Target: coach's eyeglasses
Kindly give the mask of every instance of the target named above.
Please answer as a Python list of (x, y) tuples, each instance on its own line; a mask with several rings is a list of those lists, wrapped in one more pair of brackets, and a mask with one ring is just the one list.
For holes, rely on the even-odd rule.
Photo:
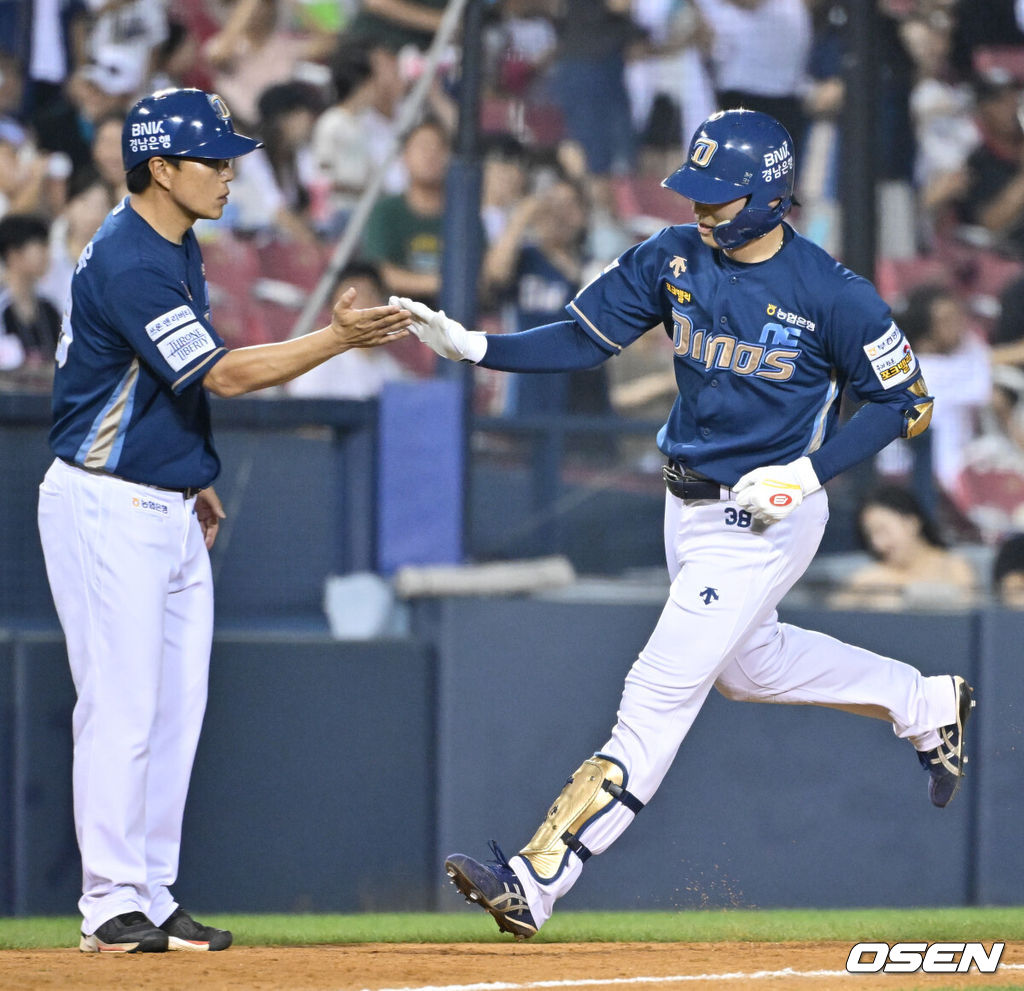
[(209, 167), (215, 171), (220, 175), (232, 169), (233, 167), (233, 159), (215, 159), (190, 156), (165, 156), (171, 160), (181, 162), (187, 161), (197, 163)]

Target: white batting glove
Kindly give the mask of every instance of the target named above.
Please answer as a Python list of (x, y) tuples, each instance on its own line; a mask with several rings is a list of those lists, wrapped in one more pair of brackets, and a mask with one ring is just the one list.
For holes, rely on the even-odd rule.
[(403, 297), (391, 296), (389, 300), (390, 305), (398, 306), (412, 313), (414, 322), (409, 329), (419, 340), (441, 356), (454, 361), (466, 361), (477, 363), (483, 358), (487, 348), (486, 336), (483, 332), (469, 331), (460, 323), (446, 316), (443, 310), (435, 311), (420, 302)]
[(762, 523), (770, 524), (785, 518), (800, 505), (804, 497), (818, 490), (821, 486), (809, 458), (803, 457), (785, 465), (763, 467), (752, 470), (741, 477), (733, 487), (737, 504)]

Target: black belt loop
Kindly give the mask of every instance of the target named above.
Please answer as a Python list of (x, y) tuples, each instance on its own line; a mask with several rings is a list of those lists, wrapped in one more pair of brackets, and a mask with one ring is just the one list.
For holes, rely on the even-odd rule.
[(713, 480), (683, 469), (671, 459), (663, 468), (663, 478), (669, 493), (686, 502), (711, 500), (716, 501), (731, 498), (731, 490)]

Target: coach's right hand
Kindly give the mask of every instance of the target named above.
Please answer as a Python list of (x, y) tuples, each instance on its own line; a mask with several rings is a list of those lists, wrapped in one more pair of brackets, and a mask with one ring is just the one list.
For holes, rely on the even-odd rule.
[(404, 297), (390, 296), (389, 303), (411, 313), (414, 320), (409, 329), (423, 343), (430, 347), (435, 353), (450, 360), (477, 363), (483, 358), (487, 348), (486, 336), (483, 332), (469, 331), (459, 322), (447, 317), (443, 311), (435, 311), (424, 304)]
[(331, 328), (345, 351), (352, 348), (370, 348), (391, 342), (407, 336), (411, 317), (394, 304), (362, 309), (355, 308), (356, 289), (350, 286), (338, 299), (332, 310)]

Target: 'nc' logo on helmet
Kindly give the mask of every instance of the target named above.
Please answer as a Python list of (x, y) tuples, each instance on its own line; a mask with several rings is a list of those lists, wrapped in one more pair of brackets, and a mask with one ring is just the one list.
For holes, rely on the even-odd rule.
[(718, 147), (718, 142), (712, 139), (702, 136), (695, 140), (693, 149), (690, 158), (691, 162), (696, 166), (702, 168), (707, 166), (711, 160)]
[(216, 94), (210, 94), (208, 97), (211, 107), (219, 118), (223, 120), (230, 120), (231, 116), (230, 112), (226, 104), (220, 96)]

